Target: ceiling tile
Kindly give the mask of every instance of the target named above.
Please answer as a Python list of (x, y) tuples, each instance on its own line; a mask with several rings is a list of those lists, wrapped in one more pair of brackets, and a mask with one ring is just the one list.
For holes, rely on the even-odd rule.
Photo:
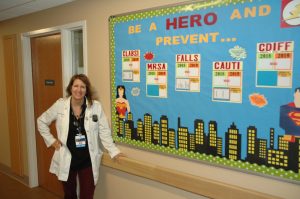
[(76, 0), (0, 0), (0, 21), (28, 14), (42, 10), (57, 6), (74, 1)]

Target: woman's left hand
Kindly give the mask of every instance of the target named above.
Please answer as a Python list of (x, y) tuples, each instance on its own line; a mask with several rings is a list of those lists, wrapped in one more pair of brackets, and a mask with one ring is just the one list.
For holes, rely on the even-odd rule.
[(116, 161), (114, 162), (120, 163), (120, 158), (122, 157), (126, 157), (126, 155), (122, 153), (121, 153), (117, 154), (117, 155), (113, 157), (113, 161)]

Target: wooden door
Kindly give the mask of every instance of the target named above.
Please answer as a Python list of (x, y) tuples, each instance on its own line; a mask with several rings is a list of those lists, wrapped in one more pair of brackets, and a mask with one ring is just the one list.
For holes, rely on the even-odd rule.
[(21, 118), (20, 117), (20, 104), (18, 100), (20, 99), (20, 91), (18, 79), (19, 74), (18, 72), (17, 45), (17, 39), (16, 35), (10, 35), (3, 38), (4, 59), (5, 69), (6, 88), (7, 106), (7, 111), (8, 119), (10, 152), (11, 162), (11, 169), (12, 173), (17, 175), (23, 177), (23, 164), (22, 143), (22, 139), (20, 125)]
[[(31, 41), (32, 67), (33, 83), (34, 105), (35, 120), (45, 111), (58, 99), (63, 96), (62, 83), (62, 74), (61, 51), (61, 34), (54, 34), (45, 36), (32, 38)], [(60, 196), (63, 196), (63, 191), (62, 186), (55, 175), (49, 173), (49, 169), (51, 160), (54, 150), (52, 147), (47, 148), (41, 136), (38, 131), (36, 131), (37, 149), (37, 153), (39, 184), (42, 187)], [(56, 136), (55, 124), (53, 122), (50, 127), (54, 136)]]

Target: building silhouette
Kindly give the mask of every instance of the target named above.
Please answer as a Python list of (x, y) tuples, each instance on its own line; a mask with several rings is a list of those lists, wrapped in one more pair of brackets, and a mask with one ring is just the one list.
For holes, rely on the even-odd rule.
[(257, 138), (257, 129), (253, 126), (249, 126), (247, 129), (247, 153), (246, 160), (251, 163), (255, 163), (257, 161), (258, 157), (258, 150), (259, 150), (256, 144)]
[(300, 139), (299, 137), (295, 139), (295, 142), (289, 142), (288, 159), (288, 170), (291, 170), (297, 173), (299, 173), (300, 169), (300, 151)]
[(189, 135), (188, 128), (186, 127), (182, 127), (180, 123), (180, 117), (178, 117), (178, 131), (177, 129), (178, 140), (177, 145), (178, 143), (178, 149), (181, 150), (186, 150), (187, 152), (189, 145)]
[(140, 119), (138, 119), (137, 122), (137, 140), (142, 141), (144, 141), (144, 136), (145, 138), (144, 133), (144, 128), (143, 121)]
[(189, 145), (188, 150), (191, 151), (195, 151), (195, 134), (189, 134)]
[(169, 147), (172, 148), (176, 148), (176, 140), (175, 142), (176, 138), (175, 129), (171, 128), (168, 130), (169, 138)]
[(161, 137), (161, 145), (164, 146), (169, 146), (169, 139), (168, 120), (167, 116), (163, 115), (160, 117), (160, 121)]
[(153, 135), (152, 139), (152, 143), (156, 145), (160, 144), (160, 126), (158, 122), (156, 121), (155, 120), (153, 124), (153, 128), (152, 137)]
[(144, 116), (144, 130), (145, 138), (145, 142), (151, 144), (152, 142), (152, 116), (148, 113), (147, 112)]
[(222, 157), (223, 151), (222, 153), (223, 149), (223, 145), (222, 138), (221, 137), (217, 137), (217, 156)]
[(127, 115), (127, 120), (129, 121), (133, 121), (133, 116), (131, 112), (130, 111)]
[(118, 137), (124, 137), (124, 127), (125, 129), (124, 124), (124, 119), (123, 118), (119, 118), (119, 116), (116, 120), (117, 132)]
[(256, 141), (256, 145), (259, 146), (255, 148), (258, 148), (258, 157), (256, 162), (258, 165), (262, 165), (266, 163), (267, 153), (267, 140), (265, 139), (259, 139)]
[(196, 119), (194, 122), (195, 139), (195, 150), (198, 152), (202, 153), (206, 153), (206, 136), (204, 130), (204, 121), (199, 119)]
[(288, 160), (287, 151), (282, 150), (270, 149), (268, 150), (267, 163), (268, 165), (277, 168), (277, 169), (282, 168), (286, 170), (288, 166)]
[(208, 149), (207, 153), (215, 156), (217, 155), (217, 123), (215, 121), (211, 121), (209, 122), (208, 135)]
[(230, 127), (226, 133), (225, 134), (226, 145), (225, 146), (225, 157), (232, 160), (240, 160), (241, 158), (241, 136), (239, 133), (239, 131), (234, 123), (232, 123)]
[(270, 131), (270, 149), (274, 149), (274, 143), (275, 135), (274, 137), (275, 131), (274, 133), (274, 128), (271, 128)]
[(127, 139), (133, 139), (134, 137), (133, 133), (134, 129), (133, 121), (130, 121), (128, 120), (124, 122), (124, 126), (125, 136)]

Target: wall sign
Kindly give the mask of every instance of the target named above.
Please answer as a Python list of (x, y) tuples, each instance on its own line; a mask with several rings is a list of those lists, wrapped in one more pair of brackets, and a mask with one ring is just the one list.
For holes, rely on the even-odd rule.
[(115, 141), (132, 146), (198, 160), (216, 165), (267, 176), (298, 183), (300, 182), (300, 85), (300, 0), (284, 0), (280, 1), (260, 0), (227, 0), (221, 1), (211, 0), (183, 4), (179, 4), (110, 17), (110, 49), (112, 100), (112, 125)]
[(46, 79), (45, 81), (44, 79), (45, 85), (46, 86), (54, 86), (55, 84), (55, 80)]

